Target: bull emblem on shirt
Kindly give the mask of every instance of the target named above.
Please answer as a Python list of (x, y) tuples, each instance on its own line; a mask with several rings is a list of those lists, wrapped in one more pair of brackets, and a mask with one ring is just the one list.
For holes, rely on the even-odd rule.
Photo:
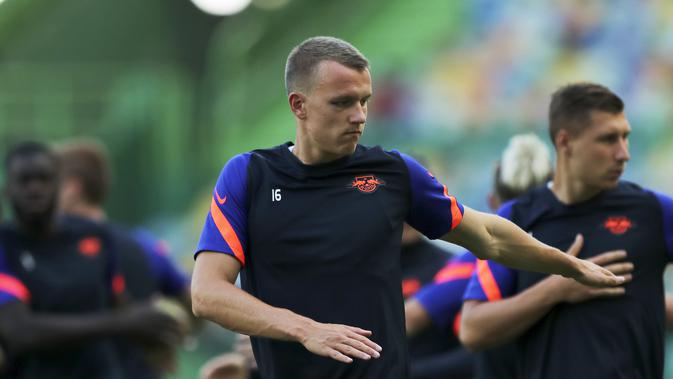
[(372, 193), (376, 191), (380, 185), (385, 185), (385, 182), (378, 178), (373, 175), (365, 175), (363, 176), (358, 176), (354, 178), (350, 185), (351, 188), (356, 188), (360, 191), (364, 193)]
[(626, 217), (622, 216), (614, 216), (607, 218), (603, 225), (605, 229), (609, 230), (612, 234), (619, 235), (626, 233), (633, 225), (632, 221)]

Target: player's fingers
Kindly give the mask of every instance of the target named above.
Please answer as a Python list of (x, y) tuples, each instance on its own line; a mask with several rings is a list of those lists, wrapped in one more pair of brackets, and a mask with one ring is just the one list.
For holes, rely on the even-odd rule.
[(370, 346), (363, 342), (353, 338), (346, 340), (343, 343), (352, 347), (366, 354), (371, 357), (377, 358), (381, 357), (379, 353), (374, 347)]
[(634, 267), (633, 263), (629, 262), (619, 262), (621, 263), (616, 263), (604, 266), (604, 268), (608, 270), (617, 275), (623, 275), (629, 273), (633, 271)]
[(361, 342), (378, 352), (382, 352), (382, 347), (369, 339), (368, 338), (356, 333), (353, 333), (348, 335), (349, 337)]
[(568, 254), (577, 257), (583, 245), (583, 237), (581, 234), (577, 234), (573, 243), (569, 248), (567, 251)]
[(352, 363), (353, 359), (343, 354), (337, 350), (333, 348), (327, 348), (327, 351), (325, 355), (326, 356), (335, 360), (345, 363)]
[(372, 335), (372, 331), (352, 326), (347, 325), (343, 325), (343, 326), (352, 331), (356, 333), (364, 336), (368, 336)]
[(600, 266), (596, 266), (600, 274), (593, 278), (591, 285), (597, 287), (608, 287), (617, 286), (622, 284), (626, 281), (623, 276), (618, 276), (614, 274), (610, 271)]
[(594, 290), (593, 295), (596, 297), (611, 297), (620, 296), (625, 294), (625, 289), (622, 287), (614, 287), (610, 288), (606, 288)]
[(626, 251), (622, 250), (617, 250), (613, 251), (608, 251), (588, 259), (590, 261), (594, 263), (599, 265), (603, 265), (619, 260), (625, 259), (627, 255)]
[(345, 342), (335, 346), (335, 349), (347, 356), (364, 360), (369, 360), (372, 356), (364, 352), (357, 349)]

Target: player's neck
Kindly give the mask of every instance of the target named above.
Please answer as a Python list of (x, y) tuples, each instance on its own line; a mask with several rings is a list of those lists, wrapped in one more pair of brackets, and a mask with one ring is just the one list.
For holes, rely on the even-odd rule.
[(83, 202), (79, 202), (81, 203), (74, 204), (66, 210), (64, 213), (81, 217), (90, 220), (97, 222), (103, 222), (106, 218), (106, 214), (102, 207), (95, 205), (88, 204)]
[(328, 163), (344, 157), (345, 155), (330, 154), (321, 149), (320, 149), (305, 141), (302, 141), (298, 136), (293, 147), (292, 152), (304, 165), (318, 165)]
[(580, 178), (574, 177), (566, 170), (563, 169), (557, 165), (553, 180), (551, 187), (552, 192), (560, 202), (569, 205), (583, 202), (592, 198), (602, 191), (600, 188), (594, 188), (586, 185)]
[(32, 217), (25, 215), (17, 215), (14, 221), (17, 228), (19, 230), (23, 233), (34, 238), (41, 239), (49, 237), (55, 231), (54, 212), (50, 212), (39, 217)]

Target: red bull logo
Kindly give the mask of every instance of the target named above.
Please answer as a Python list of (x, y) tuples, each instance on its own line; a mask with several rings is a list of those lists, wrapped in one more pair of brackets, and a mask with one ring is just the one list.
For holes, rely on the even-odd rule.
[(350, 187), (355, 188), (364, 193), (372, 193), (376, 191), (380, 185), (385, 185), (385, 182), (378, 178), (373, 175), (365, 175), (363, 176), (359, 176), (355, 177), (353, 181), (351, 182)]
[(604, 222), (603, 227), (612, 233), (612, 234), (619, 235), (623, 234), (633, 227), (633, 223), (627, 217), (621, 216), (614, 216), (610, 217)]

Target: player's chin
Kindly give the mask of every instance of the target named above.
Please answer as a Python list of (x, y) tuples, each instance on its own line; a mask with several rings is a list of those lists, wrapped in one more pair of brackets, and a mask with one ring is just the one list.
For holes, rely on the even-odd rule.
[(355, 150), (359, 141), (359, 136), (356, 138), (350, 138), (346, 140), (341, 144), (340, 143), (339, 149), (342, 154), (352, 154)]
[(616, 188), (620, 180), (620, 176), (616, 176), (610, 175), (603, 180), (603, 188), (606, 189)]

